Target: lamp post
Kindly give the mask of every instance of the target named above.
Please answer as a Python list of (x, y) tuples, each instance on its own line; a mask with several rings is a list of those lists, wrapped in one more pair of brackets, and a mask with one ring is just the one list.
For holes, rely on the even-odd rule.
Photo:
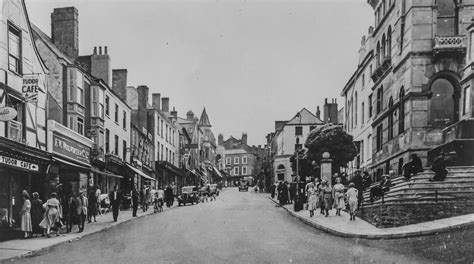
[[(294, 212), (299, 211), (300, 208), (299, 203), (300, 205), (299, 197), (300, 199), (299, 194), (300, 190), (299, 189), (299, 180), (300, 182), (299, 175), (299, 149), (300, 144), (299, 146), (300, 139), (299, 138), (299, 134), (298, 132), (297, 134), (295, 130), (296, 137), (295, 151), (296, 159), (296, 189), (294, 203)], [(298, 117), (299, 119), (299, 125), (301, 125), (301, 114), (298, 112), (295, 117)], [(301, 129), (301, 135), (302, 133), (302, 127)]]

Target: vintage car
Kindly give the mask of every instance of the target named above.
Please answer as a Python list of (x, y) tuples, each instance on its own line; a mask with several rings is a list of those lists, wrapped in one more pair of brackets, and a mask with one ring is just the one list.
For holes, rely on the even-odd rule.
[(184, 205), (184, 206), (189, 203), (193, 204), (196, 203), (196, 204), (199, 203), (199, 196), (197, 192), (195, 190), (195, 186), (186, 186), (182, 188), (181, 196), (180, 194), (177, 198), (178, 202), (178, 206)]
[(242, 180), (242, 181), (239, 182), (239, 187), (238, 185), (239, 191), (248, 191), (249, 185), (247, 181)]

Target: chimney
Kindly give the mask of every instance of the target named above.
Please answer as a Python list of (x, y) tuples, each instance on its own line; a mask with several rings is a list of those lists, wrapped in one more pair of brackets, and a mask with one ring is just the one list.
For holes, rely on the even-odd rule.
[(223, 135), (221, 132), (218, 136), (218, 145), (222, 145), (224, 140), (223, 139)]
[(247, 133), (243, 133), (242, 136), (241, 140), (242, 144), (247, 144)]
[(175, 109), (175, 107), (173, 107), (173, 111), (172, 109), (171, 114), (173, 118), (173, 120), (177, 120), (178, 116), (178, 113)]
[(93, 51), (93, 55), (97, 55), (97, 47), (94, 47)]
[(186, 115), (187, 117), (186, 119), (189, 121), (193, 121), (194, 119), (194, 113), (190, 110), (189, 110)]
[(112, 72), (112, 89), (123, 101), (127, 102), (127, 77), (128, 73), (127, 69), (113, 69)]
[(321, 119), (321, 115), (320, 108), (321, 107), (317, 106), (316, 117), (319, 119)]
[(149, 89), (146, 85), (141, 85), (137, 87), (138, 95), (138, 109), (137, 122), (139, 126), (140, 130), (142, 128), (148, 128), (147, 121), (147, 113), (148, 97)]
[(161, 94), (159, 93), (153, 93), (152, 96), (152, 107), (158, 110), (161, 110), (161, 106), (160, 108), (161, 102)]
[(55, 8), (51, 14), (51, 35), (52, 41), (57, 48), (62, 52), (67, 55), (70, 59), (74, 61), (78, 57), (79, 51), (79, 35), (78, 14), (78, 10), (74, 7), (67, 7), (63, 8)]
[(162, 112), (166, 112), (165, 113), (169, 112), (169, 97), (164, 97), (160, 100), (162, 100)]
[(107, 51), (107, 46), (105, 46), (104, 49), (104, 53), (106, 56), (108, 52)]
[(91, 75), (98, 78), (103, 80), (106, 84), (110, 86), (111, 84), (110, 62), (110, 58), (108, 54), (102, 54), (102, 48), (103, 47), (99, 46), (99, 54), (93, 54), (91, 57)]
[(337, 100), (332, 98), (331, 103), (328, 103), (327, 97), (325, 100), (324, 109), (324, 122), (329, 123), (338, 124), (338, 109)]

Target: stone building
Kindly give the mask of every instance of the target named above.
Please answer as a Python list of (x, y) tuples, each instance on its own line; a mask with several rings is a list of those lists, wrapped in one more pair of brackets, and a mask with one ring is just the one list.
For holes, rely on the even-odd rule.
[[(463, 107), (461, 82), (466, 61), (468, 27), (474, 13), (474, 1), (455, 1), (451, 0), (423, 1), (412, 0), (392, 1), (369, 0), (368, 2), (374, 11), (375, 25), (363, 42), (361, 49), (365, 61), (360, 64), (355, 74), (360, 81), (362, 74), (372, 79), (367, 82), (372, 93), (364, 92), (365, 98), (359, 98), (355, 107), (350, 105), (356, 103), (347, 87), (344, 87), (346, 116), (346, 129), (348, 122), (361, 124), (362, 113), (371, 114), (370, 120), (373, 132), (372, 139), (372, 168), (377, 179), (384, 173), (391, 171), (400, 174), (403, 164), (409, 161), (409, 155), (416, 152), (426, 166), (427, 151), (443, 143), (443, 130), (461, 120)], [(354, 92), (359, 89), (351, 88)]]

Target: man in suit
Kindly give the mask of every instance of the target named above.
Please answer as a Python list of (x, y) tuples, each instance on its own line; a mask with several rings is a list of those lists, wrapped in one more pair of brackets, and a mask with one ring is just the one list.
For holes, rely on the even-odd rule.
[(114, 189), (109, 195), (110, 204), (112, 208), (113, 214), (113, 218), (116, 223), (117, 221), (118, 216), (119, 212), (119, 209), (121, 201), (121, 194), (118, 190), (118, 186), (116, 185), (115, 184)]
[(88, 201), (86, 197), (85, 196), (86, 191), (84, 189), (76, 199), (76, 210), (79, 220), (79, 225), (78, 223), (79, 228), (79, 232), (83, 232), (85, 224), (85, 220), (87, 215)]
[(132, 216), (135, 217), (137, 216), (137, 212), (139, 200), (139, 194), (135, 186), (131, 192), (132, 203), (133, 213), (132, 211)]

